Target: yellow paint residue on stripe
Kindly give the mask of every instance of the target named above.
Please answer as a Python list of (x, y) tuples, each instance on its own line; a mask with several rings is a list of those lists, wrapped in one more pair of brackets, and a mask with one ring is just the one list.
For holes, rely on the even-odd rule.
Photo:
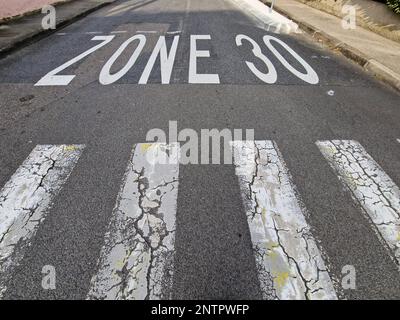
[(289, 277), (289, 272), (279, 272), (276, 274), (275, 281), (276, 283), (278, 288), (282, 288), (285, 284), (287, 281)]
[(119, 260), (118, 260), (115, 265), (117, 269), (121, 270), (123, 267), (125, 263), (123, 259)]
[(264, 224), (266, 224), (267, 217), (266, 214), (267, 216), (267, 211), (265, 207), (263, 207), (261, 213), (261, 217)]
[(67, 145), (63, 147), (64, 151), (75, 151), (77, 150), (77, 146), (73, 145)]
[(353, 177), (350, 173), (346, 172), (343, 173), (343, 174), (348, 183), (351, 190), (355, 190), (357, 188), (358, 184), (362, 183), (362, 181), (357, 183), (357, 180), (353, 178)]
[(275, 242), (267, 242), (265, 245), (265, 247), (267, 251), (267, 255), (269, 258), (273, 258), (277, 257), (277, 253), (275, 249), (279, 247), (279, 244)]
[(142, 153), (146, 153), (147, 152), (150, 147), (151, 149), (152, 144), (150, 143), (142, 143), (141, 145), (140, 143)]
[(264, 223), (265, 222), (267, 211), (265, 207), (263, 207), (261, 212)]

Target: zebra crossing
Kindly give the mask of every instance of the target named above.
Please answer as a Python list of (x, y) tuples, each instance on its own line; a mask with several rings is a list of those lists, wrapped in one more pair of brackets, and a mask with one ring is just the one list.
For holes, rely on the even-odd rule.
[[(97, 271), (92, 276), (86, 299), (171, 299), (174, 273), (175, 237), (179, 176), (180, 147), (178, 143), (139, 143), (133, 146), (97, 263)], [(260, 286), (264, 297), (288, 300), (299, 299), (337, 299), (337, 290), (332, 279), (319, 243), (315, 240), (312, 229), (307, 222), (308, 212), (299, 195), (277, 144), (269, 140), (232, 141), (233, 160), (250, 233)], [(7, 283), (29, 248), (37, 230), (46, 217), (53, 201), (67, 180), (85, 149), (85, 145), (37, 145), (0, 192), (0, 299), (7, 289)], [(353, 140), (329, 140), (316, 142), (322, 158), (326, 160), (364, 215), (371, 223), (371, 232), (376, 232), (396, 264), (399, 265), (400, 247), (400, 189), (359, 143)]]

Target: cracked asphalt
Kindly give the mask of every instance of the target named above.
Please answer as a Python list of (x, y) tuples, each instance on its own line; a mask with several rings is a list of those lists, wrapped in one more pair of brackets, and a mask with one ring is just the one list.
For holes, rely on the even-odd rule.
[[(273, 140), (281, 153), (302, 204), (307, 208), (306, 221), (319, 248), (338, 297), (350, 299), (400, 299), (400, 277), (398, 263), (373, 229), (361, 206), (344, 186), (315, 143), (330, 140), (357, 140), (396, 186), (400, 185), (400, 106), (399, 94), (378, 81), (344, 58), (326, 49), (305, 34), (273, 34), (229, 0), (119, 0), (60, 30), (39, 41), (21, 49), (0, 60), (0, 186), (4, 186), (37, 145), (86, 145), (85, 149), (29, 243), (29, 248), (8, 276), (4, 299), (85, 299), (89, 293), (92, 278), (96, 274), (110, 220), (118, 224), (114, 208), (134, 145), (145, 142), (148, 130), (159, 128), (168, 133), (169, 121), (177, 121), (179, 130), (190, 128), (200, 133), (201, 129), (254, 129), (255, 140)], [(240, 185), (233, 164), (179, 165), (177, 188), (173, 278), (170, 297), (176, 299), (263, 299), (263, 294)], [(99, 75), (105, 63), (127, 39), (138, 33), (145, 34), (146, 43), (136, 62), (124, 76), (111, 85), (100, 85)], [(285, 42), (316, 71), (320, 83), (312, 85), (296, 77), (263, 44), (263, 35), (271, 35)], [(146, 85), (138, 82), (160, 35), (165, 35), (169, 47), (177, 30), (180, 37), (169, 84), (161, 84), (159, 58)], [(91, 38), (115, 33), (111, 42), (61, 72), (75, 77), (67, 86), (34, 86), (44, 75), (97, 44)], [(210, 35), (210, 40), (199, 41), (197, 49), (210, 51), (210, 57), (198, 59), (197, 73), (219, 74), (220, 84), (189, 84), (190, 35)], [(251, 61), (257, 69), (266, 71), (263, 63), (252, 54), (252, 45), (244, 40), (242, 46), (236, 46), (235, 39), (240, 34), (252, 37), (277, 70), (277, 83), (265, 84), (245, 64)], [(357, 274), (356, 289), (347, 291), (341, 287), (342, 270), (345, 265), (353, 265)], [(57, 273), (56, 290), (42, 289), (42, 267), (53, 265)], [(128, 61), (132, 53), (133, 49), (123, 51), (112, 67), (113, 72), (120, 70)], [(278, 45), (277, 50), (296, 68), (301, 69), (299, 62)]]

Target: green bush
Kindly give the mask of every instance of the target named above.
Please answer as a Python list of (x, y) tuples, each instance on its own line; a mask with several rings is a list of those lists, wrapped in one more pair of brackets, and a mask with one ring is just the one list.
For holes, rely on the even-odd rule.
[(395, 12), (398, 14), (400, 14), (400, 0), (386, 0), (387, 5)]

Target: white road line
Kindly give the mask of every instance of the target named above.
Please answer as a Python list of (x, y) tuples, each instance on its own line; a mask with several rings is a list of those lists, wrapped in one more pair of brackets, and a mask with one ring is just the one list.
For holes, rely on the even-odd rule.
[(136, 31), (136, 33), (140, 33), (140, 34), (144, 33), (148, 33), (153, 34), (158, 33), (158, 31)]
[(169, 31), (165, 33), (169, 34), (179, 34), (182, 32), (180, 31)]
[[(92, 279), (88, 299), (133, 299), (137, 300), (148, 299), (156, 300), (170, 298), (173, 272), (176, 208), (178, 186), (179, 164), (178, 160), (179, 148), (178, 144), (168, 144), (154, 143), (136, 145), (126, 170), (122, 187), (118, 196), (99, 261), (99, 271)], [(168, 157), (174, 160), (169, 164), (154, 163), (155, 155)]]
[(391, 179), (358, 142), (350, 140), (333, 140), (331, 141), (319, 141), (316, 143), (323, 155), (337, 174), (339, 178), (347, 187), (350, 191), (353, 197), (361, 206), (363, 210), (371, 220), (379, 234), (390, 249), (394, 253), (395, 261), (400, 266), (400, 190)]
[(288, 300), (297, 299), (337, 299), (333, 285), (315, 240), (305, 219), (306, 211), (296, 196), (295, 188), (281, 155), (275, 143), (271, 141), (233, 141), (233, 148), (235, 165), (251, 235), (261, 288), (265, 299), (275, 298)]
[(101, 34), (104, 32), (94, 31), (92, 32), (85, 32), (85, 34), (90, 34), (88, 35), (97, 34)]
[(29, 156), (6, 184), (0, 192), (0, 298), (6, 290), (6, 284), (10, 277), (13, 270), (19, 263), (30, 244), (30, 240), (35, 233), (40, 223), (44, 220), (46, 212), (53, 200), (72, 171), (82, 152), (84, 147), (83, 145), (38, 145), (33, 150)]
[(127, 31), (125, 30), (117, 31), (119, 30), (110, 32), (112, 34), (118, 34), (127, 33)]
[(400, 144), (400, 139), (398, 139), (397, 140)]

